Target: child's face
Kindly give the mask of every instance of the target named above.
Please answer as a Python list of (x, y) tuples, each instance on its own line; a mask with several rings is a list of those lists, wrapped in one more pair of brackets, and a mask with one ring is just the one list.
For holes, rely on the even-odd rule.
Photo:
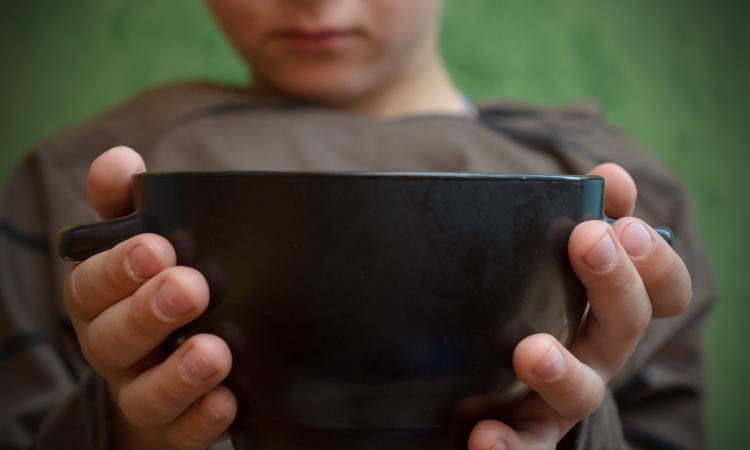
[(436, 39), (441, 0), (208, 0), (216, 17), (232, 42), (253, 70), (254, 84), (275, 90), (287, 95), (333, 104), (356, 100), (376, 91), (390, 80), (418, 64), (425, 64), (429, 58), (437, 56)]

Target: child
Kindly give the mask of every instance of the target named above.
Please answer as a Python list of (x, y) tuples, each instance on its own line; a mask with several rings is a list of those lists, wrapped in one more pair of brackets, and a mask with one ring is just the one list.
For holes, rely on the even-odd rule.
[[(240, 90), (206, 84), (184, 84), (151, 91), (100, 118), (49, 141), (25, 160), (8, 187), (3, 215), (8, 224), (0, 241), (0, 297), (5, 371), (23, 379), (5, 381), (2, 388), (2, 446), (53, 448), (204, 448), (222, 439), (237, 411), (233, 393), (221, 383), (231, 368), (231, 351), (219, 337), (195, 335), (169, 356), (155, 350), (170, 332), (196, 318), (206, 306), (209, 291), (199, 271), (175, 265), (175, 253), (168, 241), (156, 235), (139, 235), (68, 269), (59, 262), (48, 243), (59, 226), (91, 220), (90, 204), (103, 220), (125, 215), (131, 208), (129, 176), (147, 167), (151, 170), (401, 170), (594, 173), (607, 177), (606, 214), (619, 219), (612, 227), (595, 220), (576, 227), (568, 245), (571, 264), (587, 289), (591, 310), (569, 350), (547, 335), (532, 335), (517, 345), (513, 362), (517, 375), (534, 390), (505, 421), (483, 420), (475, 426), (466, 444), (470, 450), (554, 448), (560, 443), (580, 448), (667, 447), (706, 447), (702, 415), (700, 330), (713, 294), (684, 193), (664, 168), (605, 123), (590, 106), (547, 111), (516, 104), (473, 105), (456, 89), (445, 70), (437, 48), (440, 0), (210, 0), (210, 4), (222, 28), (254, 73), (250, 89)], [(643, 196), (637, 215), (649, 222), (672, 226), (679, 239), (674, 250), (634, 215), (636, 191), (634, 178)], [(651, 322), (651, 318), (678, 316), (674, 319)], [(615, 159), (620, 165), (600, 163)]]

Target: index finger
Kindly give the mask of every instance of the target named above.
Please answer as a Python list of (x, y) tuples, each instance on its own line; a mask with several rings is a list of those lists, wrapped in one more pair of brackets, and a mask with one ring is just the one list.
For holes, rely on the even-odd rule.
[(141, 234), (127, 240), (104, 252), (95, 255), (70, 269), (65, 278), (65, 302), (69, 315), (87, 321), (92, 320), (113, 304), (120, 300), (129, 296), (148, 280), (166, 268), (176, 265), (176, 257), (173, 247), (165, 238), (154, 234)]
[(614, 163), (605, 163), (597, 166), (589, 172), (589, 175), (597, 175), (605, 178), (605, 194), (604, 209), (607, 216), (615, 219), (632, 215), (635, 208), (637, 193), (637, 189), (634, 181), (627, 171), (622, 167)]
[(91, 164), (87, 180), (87, 194), (91, 204), (103, 220), (113, 219), (127, 214), (132, 211), (131, 181), (131, 175), (145, 170), (145, 164), (141, 156), (131, 148), (123, 146), (119, 146), (110, 149), (100, 155)]

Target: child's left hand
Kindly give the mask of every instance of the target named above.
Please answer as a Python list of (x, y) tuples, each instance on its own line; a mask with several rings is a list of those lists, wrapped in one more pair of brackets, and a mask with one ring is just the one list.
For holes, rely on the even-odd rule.
[(692, 296), (691, 278), (683, 261), (664, 239), (640, 220), (630, 217), (635, 207), (636, 191), (634, 182), (624, 169), (614, 164), (602, 164), (589, 172), (606, 178), (605, 211), (611, 217), (621, 217), (612, 227), (601, 221), (588, 221), (577, 226), (570, 237), (568, 251), (571, 265), (587, 290), (590, 311), (568, 351), (552, 336), (541, 334), (532, 335), (520, 342), (514, 351), (513, 362), (516, 375), (534, 391), (515, 410), (508, 423), (491, 420), (480, 421), (469, 436), (468, 450), (553, 449), (570, 429), (599, 406), (607, 384), (633, 353), (651, 319), (674, 316), (685, 310)]

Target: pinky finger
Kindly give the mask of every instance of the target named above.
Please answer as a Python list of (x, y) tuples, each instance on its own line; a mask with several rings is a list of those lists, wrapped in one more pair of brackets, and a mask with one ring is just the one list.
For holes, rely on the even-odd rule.
[(207, 393), (190, 407), (181, 415), (166, 427), (165, 431), (168, 441), (175, 447), (179, 449), (204, 449), (219, 441), (234, 419), (237, 411), (237, 403), (234, 395), (226, 386), (220, 385)]
[[(579, 360), (550, 335), (544, 334), (536, 334), (526, 338), (519, 343), (514, 353), (514, 368), (520, 379), (539, 395), (560, 417), (548, 413), (549, 420), (557, 422), (562, 436), (576, 423), (589, 414), (599, 406), (605, 391), (605, 382), (599, 374)], [(530, 415), (539, 418), (539, 407), (534, 406)], [(529, 400), (529, 404), (535, 403)], [(523, 413), (523, 407), (519, 413)]]
[(501, 422), (493, 420), (482, 420), (474, 426), (469, 436), (468, 445), (468, 450), (544, 450), (555, 447), (555, 442), (547, 442), (528, 433), (521, 433), (517, 432), (507, 425)]

